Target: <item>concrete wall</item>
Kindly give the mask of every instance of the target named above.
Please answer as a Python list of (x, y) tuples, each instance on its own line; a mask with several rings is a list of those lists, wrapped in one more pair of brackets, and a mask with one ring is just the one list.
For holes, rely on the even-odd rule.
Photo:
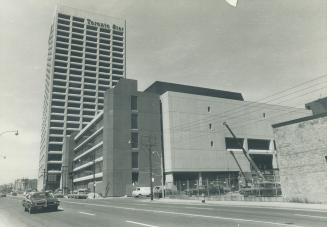
[(320, 202), (327, 203), (327, 142), (326, 138), (327, 132), (327, 116), (318, 118), (281, 126), (274, 129), (277, 147), (278, 160), (280, 169), (280, 176), (283, 195), (290, 200), (308, 202)]
[[(72, 166), (73, 158), (73, 150), (75, 146), (75, 144), (74, 137), (75, 137), (77, 133), (75, 132), (69, 136), (65, 136), (64, 139), (63, 147), (62, 164), (62, 174), (61, 178), (60, 187), (61, 189), (65, 189), (66, 186), (69, 191), (70, 191), (74, 190), (72, 186), (72, 180), (69, 174), (70, 173), (73, 171), (73, 164)], [(64, 191), (65, 193), (67, 192), (65, 191)]]
[[(271, 125), (277, 122), (310, 115), (311, 111), (286, 107), (248, 102), (214, 97), (203, 96), (172, 92), (167, 92), (161, 95), (163, 122), (163, 131), (165, 155), (165, 172), (187, 172), (194, 171), (198, 172), (221, 171), (240, 171), (232, 157), (225, 149), (225, 137), (233, 137), (222, 124), (225, 120), (235, 133), (237, 137), (245, 138), (266, 139), (274, 140), (273, 131)], [(249, 163), (239, 151), (235, 153), (244, 171), (249, 171)], [(209, 124), (212, 124), (212, 129), (209, 129)], [(213, 145), (211, 148), (211, 141), (213, 141)]]
[[(161, 153), (160, 128), (160, 104), (158, 95), (147, 93), (137, 92), (137, 82), (134, 80), (126, 80), (122, 79), (114, 89), (109, 89), (105, 96), (104, 117), (104, 139), (103, 151), (103, 188), (108, 187), (109, 189), (107, 196), (116, 196), (131, 195), (132, 190), (132, 148), (129, 142), (131, 139), (131, 95), (137, 96), (138, 104), (138, 109), (136, 113), (138, 114), (138, 130), (136, 130), (139, 134), (139, 144), (138, 148), (134, 148), (133, 151), (139, 153), (139, 176), (138, 185), (143, 186), (149, 186), (149, 157), (147, 137), (150, 136), (157, 138), (155, 143), (152, 147), (152, 150)], [(159, 183), (161, 169), (156, 168), (158, 167), (155, 155), (153, 153), (153, 167), (155, 179), (154, 185)]]

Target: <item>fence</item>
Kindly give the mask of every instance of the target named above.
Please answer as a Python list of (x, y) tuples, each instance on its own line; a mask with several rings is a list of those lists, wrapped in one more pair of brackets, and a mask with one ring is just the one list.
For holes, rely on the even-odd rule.
[(280, 197), (282, 194), (278, 174), (274, 173), (264, 174), (264, 179), (254, 176), (249, 177), (246, 179), (242, 177), (238, 176), (230, 177), (218, 177), (215, 179), (203, 179), (201, 183), (199, 180), (176, 180), (174, 185), (170, 187), (166, 188), (166, 196), (168, 197), (181, 198), (185, 197), (194, 198), (203, 197), (203, 196), (211, 198), (224, 199), (222, 198), (233, 200), (243, 200), (248, 197)]

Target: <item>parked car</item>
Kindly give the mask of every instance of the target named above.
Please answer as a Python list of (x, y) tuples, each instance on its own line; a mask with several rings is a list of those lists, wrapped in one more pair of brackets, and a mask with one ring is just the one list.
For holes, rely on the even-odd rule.
[(102, 198), (100, 194), (91, 192), (92, 193), (88, 193), (87, 195), (87, 199), (98, 199)]
[(0, 193), (0, 197), (6, 197), (6, 194), (4, 193)]
[(53, 197), (60, 198), (64, 198), (64, 195), (61, 193), (57, 193), (53, 194), (55, 196)]
[(17, 196), (17, 192), (11, 192), (12, 197), (13, 196)]
[(135, 197), (150, 196), (151, 194), (151, 192), (150, 187), (137, 187), (136, 189), (132, 191), (132, 196)]
[(24, 210), (29, 212), (30, 214), (37, 210), (41, 210), (50, 209), (57, 210), (59, 205), (59, 200), (54, 197), (52, 193), (42, 192), (35, 192), (29, 194), (24, 198), (22, 202), (22, 206), (24, 207)]
[(89, 189), (85, 188), (87, 189), (82, 189), (74, 190), (73, 194), (69, 194), (68, 193), (67, 198), (80, 199), (87, 199), (88, 197), (88, 193), (90, 192)]

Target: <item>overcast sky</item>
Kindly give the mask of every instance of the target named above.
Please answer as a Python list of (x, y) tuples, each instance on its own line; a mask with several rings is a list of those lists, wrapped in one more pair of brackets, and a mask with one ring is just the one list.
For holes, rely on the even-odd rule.
[[(49, 30), (56, 4), (63, 1), (65, 5), (107, 15), (127, 19), (127, 77), (138, 80), (139, 90), (143, 90), (152, 83), (157, 80), (242, 92), (246, 100), (258, 100), (271, 94), (293, 86), (298, 83), (310, 80), (327, 73), (327, 0), (241, 0), (235, 9), (222, 0), (94, 0), (90, 1), (72, 0), (61, 1), (51, 0), (0, 0), (0, 120), (0, 131), (19, 129), (20, 135), (6, 134), (0, 136), (0, 151), (7, 159), (0, 158), (0, 184), (12, 182), (17, 178), (26, 177), (37, 177), (41, 125), (41, 121)], [(327, 95), (326, 88), (308, 98), (314, 99)], [(303, 103), (309, 100), (302, 99)]]

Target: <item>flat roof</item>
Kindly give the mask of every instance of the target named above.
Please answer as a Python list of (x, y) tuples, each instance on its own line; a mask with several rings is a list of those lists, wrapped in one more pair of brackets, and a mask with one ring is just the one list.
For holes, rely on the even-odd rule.
[(155, 93), (161, 95), (166, 92), (169, 91), (184, 93), (198, 95), (214, 97), (229, 99), (235, 100), (244, 101), (242, 94), (237, 92), (233, 92), (220, 90), (206, 88), (193, 86), (178, 84), (166, 82), (156, 81), (146, 89), (145, 88), (144, 92), (148, 92)]
[(323, 114), (318, 114), (310, 116), (300, 118), (288, 121), (275, 124), (272, 125), (273, 128), (276, 128), (285, 126), (298, 123), (302, 122), (316, 119), (326, 117), (327, 115), (327, 113), (321, 113)]

